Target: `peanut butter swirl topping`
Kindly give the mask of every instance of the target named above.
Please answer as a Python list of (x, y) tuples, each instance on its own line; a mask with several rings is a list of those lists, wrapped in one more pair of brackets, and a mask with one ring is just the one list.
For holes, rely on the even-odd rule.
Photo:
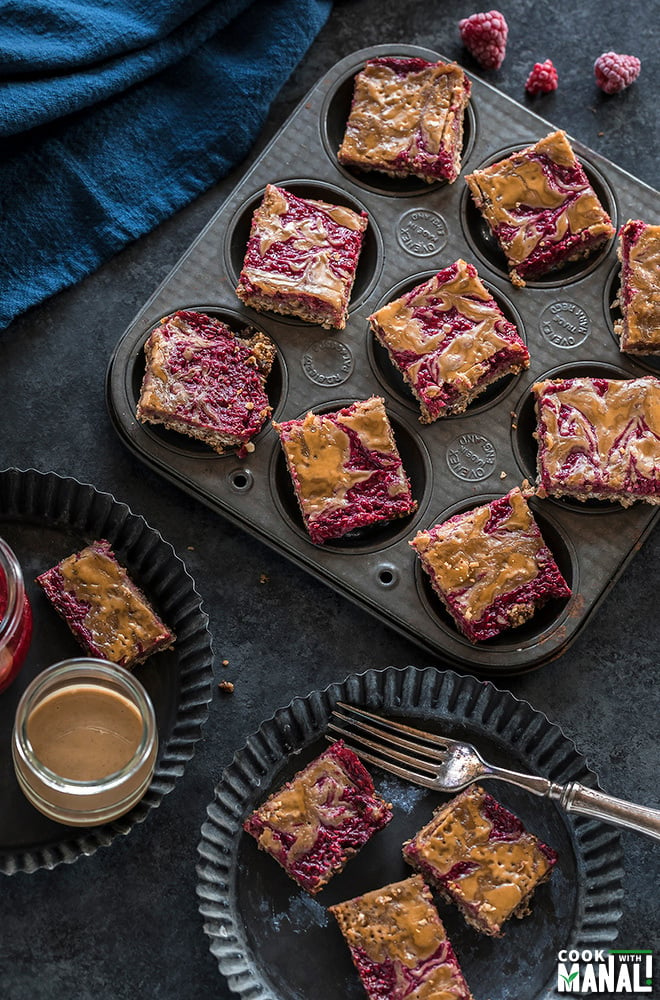
[(365, 894), (359, 898), (340, 905), (351, 908), (354, 925), (347, 928), (346, 937), (349, 945), (362, 947), (372, 961), (380, 963), (388, 958), (395, 959), (410, 968), (433, 955), (445, 937), (442, 927), (423, 888), (422, 876), (413, 876), (409, 879)]
[(373, 397), (360, 403), (351, 412), (342, 413), (341, 423), (345, 426), (354, 431), (366, 449), (384, 454), (391, 454), (394, 448), (394, 444), (383, 400), (379, 397)]
[(361, 161), (365, 167), (391, 164), (394, 168), (405, 153), (413, 160), (421, 149), (427, 154), (437, 154), (452, 138), (456, 116), (462, 117), (467, 98), (464, 74), (456, 64), (429, 64), (402, 74), (386, 60), (372, 60), (356, 77), (353, 105), (344, 138), (338, 153), (341, 162)]
[(443, 592), (452, 594), (466, 619), (478, 622), (486, 610), (499, 597), (535, 579), (539, 571), (537, 557), (544, 544), (542, 538), (535, 525), (531, 512), (520, 490), (516, 489), (509, 494), (510, 513), (491, 528), (487, 529), (491, 514), (488, 506), (478, 507), (455, 520), (450, 520), (428, 532), (420, 532), (411, 543), (424, 559)]
[[(439, 384), (456, 379), (458, 372), (472, 385), (479, 380), (484, 362), (500, 351), (510, 348), (512, 342), (499, 332), (498, 327), (505, 323), (504, 316), (479, 278), (474, 267), (460, 258), (455, 262), (456, 274), (444, 281), (437, 274), (412, 291), (378, 310), (370, 319), (381, 340), (390, 351), (413, 352), (421, 358), (407, 367), (409, 377), (414, 378), (427, 356), (433, 355), (433, 378)], [(460, 333), (454, 333), (457, 322), (463, 327)]]
[(162, 629), (152, 611), (131, 587), (124, 569), (112, 558), (90, 548), (64, 559), (59, 566), (65, 590), (87, 607), (84, 622), (96, 646), (102, 648), (107, 658), (114, 663), (134, 656), (136, 644), (145, 648), (162, 635)]
[(456, 865), (465, 862), (473, 868), (450, 878), (451, 886), (467, 902), (477, 906), (482, 916), (492, 924), (501, 924), (521, 903), (550, 866), (548, 859), (538, 848), (536, 838), (522, 829), (518, 836), (512, 839), (492, 837), (493, 823), (482, 811), (481, 804), (484, 793), (479, 787), (473, 787), (437, 812), (433, 819), (415, 838), (415, 847), (420, 857), (432, 865), (439, 879), (449, 874)]
[(193, 434), (200, 429), (226, 433), (228, 446), (234, 441), (246, 440), (259, 429), (271, 410), (264, 387), (265, 378), (275, 359), (276, 347), (262, 332), (244, 331), (242, 336), (236, 335), (219, 320), (187, 310), (164, 318), (145, 343), (147, 366), (136, 413), (140, 420), (178, 424), (177, 429)]
[(327, 758), (312, 763), (300, 777), (268, 800), (259, 811), (260, 818), (266, 825), (257, 839), (261, 847), (276, 854), (281, 848), (281, 842), (274, 832), (290, 834), (295, 838), (288, 852), (289, 861), (308, 853), (315, 844), (321, 827), (332, 828), (346, 823), (354, 812), (350, 800), (343, 797), (349, 779), (338, 763)]
[(650, 346), (656, 351), (660, 350), (660, 226), (646, 225), (641, 229), (637, 238), (630, 246), (627, 265), (628, 285), (623, 294), (629, 297), (629, 301), (623, 303), (627, 326), (626, 340), (634, 346)]
[[(410, 1000), (468, 1000), (470, 994), (453, 954), (429, 891), (420, 875), (415, 875), (403, 881), (391, 884), (330, 908), (337, 920), (349, 947), (358, 955), (364, 953), (375, 966), (385, 965), (393, 976), (393, 995), (404, 996)], [(406, 970), (415, 970), (413, 975)]]
[(579, 487), (606, 485), (611, 489), (624, 490), (632, 481), (657, 479), (660, 469), (660, 381), (652, 376), (638, 379), (616, 380), (581, 378), (542, 381), (533, 385), (540, 421), (539, 442), (542, 447), (542, 465), (547, 475), (565, 485)]
[(283, 443), (288, 458), (298, 480), (300, 499), (309, 517), (331, 508), (343, 506), (347, 493), (353, 486), (370, 478), (373, 469), (347, 469), (346, 463), (350, 455), (350, 440), (345, 431), (331, 420), (309, 413), (297, 428), (291, 431)]
[[(346, 291), (348, 272), (342, 249), (345, 236), (335, 228), (340, 227), (352, 233), (362, 233), (366, 227), (366, 220), (351, 209), (317, 200), (295, 198), (296, 205), (305, 204), (308, 208), (308, 214), (290, 213), (290, 203), (295, 199), (290, 193), (273, 185), (268, 185), (262, 203), (255, 213), (252, 232), (258, 237), (259, 256), (254, 260), (246, 257), (242, 272), (243, 277), (266, 293), (275, 295), (280, 291), (291, 292), (292, 277), (298, 294), (308, 294), (327, 302), (336, 308), (341, 308)], [(274, 247), (286, 247), (277, 256), (277, 268), (268, 262), (260, 266), (259, 259), (264, 259)]]
[[(573, 152), (565, 133), (556, 131), (533, 145), (465, 178), (482, 212), (504, 246), (509, 260), (513, 264), (525, 262), (539, 244), (559, 243), (566, 235), (588, 232), (592, 235), (612, 235), (614, 231), (610, 221)], [(562, 170), (552, 170), (553, 163)]]
[[(355, 485), (368, 480), (376, 471), (374, 467), (351, 466), (351, 439), (346, 429), (353, 431), (366, 450), (398, 458), (383, 402), (378, 396), (355, 404), (353, 413), (347, 412), (332, 416), (317, 415), (310, 412), (302, 421), (286, 430), (282, 437), (282, 443), (290, 466), (295, 472), (299, 487), (300, 500), (307, 516), (311, 518), (329, 510), (344, 506), (347, 494)], [(402, 468), (399, 476), (395, 476), (389, 490), (392, 496), (409, 489)]]

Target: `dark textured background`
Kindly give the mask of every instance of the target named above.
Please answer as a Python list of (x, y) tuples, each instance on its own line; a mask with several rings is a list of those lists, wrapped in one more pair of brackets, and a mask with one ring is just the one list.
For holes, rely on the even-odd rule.
[[(232, 188), (239, 171), (86, 280), (19, 319), (0, 336), (1, 465), (54, 471), (91, 483), (125, 501), (173, 544), (195, 579), (211, 621), (216, 657), (216, 676), (236, 682), (232, 697), (214, 695), (203, 741), (179, 784), (145, 823), (94, 856), (48, 871), (4, 877), (0, 886), (0, 995), (7, 1000), (124, 1000), (140, 997), (185, 1000), (231, 996), (209, 952), (196, 902), (196, 844), (213, 787), (235, 751), (264, 718), (295, 696), (367, 668), (395, 664), (442, 665), (323, 585), (143, 467), (117, 440), (105, 410), (104, 379), (108, 358), (126, 326)], [(500, 5), (510, 25), (508, 55), (501, 70), (482, 77), (647, 183), (657, 187), (657, 91), (659, 35), (657, 6), (647, 0), (537, 3), (532, 0), (508, 0)], [(658, 565), (660, 550), (657, 529), (624, 573), (577, 641), (560, 659), (524, 677), (498, 682), (549, 715), (579, 746), (610, 792), (654, 805), (657, 800)], [(368, 45), (396, 41), (429, 46), (477, 71), (461, 47), (456, 22), (479, 8), (467, 2), (429, 4), (415, 0), (337, 2), (330, 20), (273, 107), (255, 156), (319, 76), (345, 54)], [(643, 837), (623, 832), (626, 878), (619, 947), (658, 949), (658, 847)], [(596, 89), (592, 69), (594, 58), (610, 48), (640, 56), (644, 68), (636, 85), (608, 99)], [(524, 96), (524, 82), (532, 62), (551, 57), (561, 78), (557, 93), (531, 102)], [(329, 1000), (320, 985), (316, 1000)], [(477, 996), (489, 996), (484, 983)]]

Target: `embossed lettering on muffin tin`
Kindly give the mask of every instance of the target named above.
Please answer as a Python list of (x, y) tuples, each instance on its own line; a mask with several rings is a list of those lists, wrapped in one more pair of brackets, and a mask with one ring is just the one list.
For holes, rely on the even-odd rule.
[(353, 370), (353, 357), (350, 348), (336, 339), (330, 337), (322, 341), (310, 345), (303, 355), (301, 361), (303, 369), (310, 381), (322, 386), (334, 386), (342, 384), (349, 378)]
[[(442, 55), (419, 47), (381, 45), (348, 55), (313, 88), (132, 323), (117, 346), (108, 370), (107, 393), (110, 412), (120, 437), (147, 464), (328, 583), (431, 652), (471, 672), (505, 675), (532, 669), (563, 653), (655, 523), (659, 509), (640, 502), (625, 510), (618, 505), (534, 499), (532, 503), (546, 540), (575, 589), (572, 599), (543, 608), (529, 624), (476, 647), (462, 638), (430, 588), (409, 542), (417, 531), (458, 510), (504, 493), (535, 476), (536, 449), (531, 385), (549, 373), (594, 369), (632, 378), (657, 369), (655, 361), (622, 356), (613, 333), (618, 273), (614, 241), (587, 261), (570, 264), (559, 273), (515, 289), (509, 282), (503, 256), (491, 241), (462, 176), (452, 185), (353, 173), (339, 165), (334, 155), (348, 111), (353, 77), (369, 58), (385, 54), (440, 59)], [(218, 456), (194, 442), (138, 424), (134, 414), (143, 368), (142, 345), (159, 317), (197, 302), (212, 303), (201, 310), (236, 319), (233, 329), (252, 324), (274, 338), (280, 357), (267, 388), (277, 421), (299, 417), (308, 410), (326, 411), (375, 394), (383, 396), (420, 506), (415, 515), (320, 546), (312, 544), (303, 528), (277, 435), (269, 423), (255, 439), (255, 451), (244, 458)], [(530, 369), (491, 387), (463, 413), (422, 426), (416, 402), (369, 329), (368, 318), (383, 303), (460, 258), (475, 264), (482, 280), (523, 335), (532, 356)], [(345, 330), (331, 331), (273, 313), (258, 313), (243, 306), (234, 294), (253, 212), (269, 182), (306, 197), (316, 197), (368, 211), (370, 221)], [(536, 141), (557, 128), (474, 77), (471, 104), (466, 116), (462, 175)], [(574, 150), (615, 223), (657, 215), (658, 193), (572, 139)], [(402, 220), (412, 220), (422, 254), (406, 251), (400, 241)]]
[(397, 238), (402, 248), (413, 256), (424, 257), (433, 255), (442, 251), (447, 242), (448, 228), (446, 221), (439, 213), (425, 209), (415, 208), (407, 211), (399, 219), (397, 231)]

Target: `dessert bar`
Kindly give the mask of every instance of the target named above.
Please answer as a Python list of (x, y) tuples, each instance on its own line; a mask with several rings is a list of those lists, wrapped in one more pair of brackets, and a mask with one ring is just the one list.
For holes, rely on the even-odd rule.
[(615, 322), (614, 329), (620, 340), (621, 351), (631, 354), (648, 355), (660, 354), (660, 225), (650, 225), (640, 220), (628, 220), (620, 231), (617, 251), (621, 264), (621, 285), (616, 303), (621, 309), (621, 319)]
[(529, 353), (516, 328), (505, 316), (480, 279), (474, 266), (460, 259), (424, 282), (381, 308), (369, 318), (371, 328), (377, 339), (387, 350), (391, 360), (421, 405), (421, 423), (431, 423), (439, 417), (461, 412), (492, 383), (505, 376), (519, 372), (529, 366)]
[(313, 542), (318, 544), (343, 536), (350, 531), (411, 514), (418, 506), (412, 496), (410, 483), (404, 470), (382, 397), (371, 397), (335, 412), (320, 414), (310, 412), (302, 419), (273, 424), (280, 438), (304, 523)]
[(405, 860), (439, 891), (446, 900), (457, 905), (469, 925), (489, 936), (501, 936), (502, 925), (512, 916), (522, 917), (530, 912), (531, 897), (538, 886), (549, 878), (558, 859), (556, 852), (526, 830), (519, 818), (505, 808), (479, 786), (473, 785), (434, 812), (432, 820), (402, 847)]
[(570, 597), (570, 590), (545, 542), (522, 492), (517, 487), (508, 494), (489, 503), (455, 515), (426, 531), (418, 532), (410, 544), (416, 551), (435, 591), (463, 634), (473, 642), (491, 639), (505, 630), (525, 624), (549, 599)]
[(90, 656), (107, 660), (129, 669), (155, 652), (168, 648), (175, 642), (175, 636), (160, 619), (144, 595), (117, 560), (108, 541), (101, 539), (62, 560), (55, 566), (36, 578), (55, 609), (66, 623), (74, 636)]
[(220, 454), (236, 448), (240, 456), (255, 448), (252, 439), (272, 412), (265, 387), (276, 353), (276, 346), (264, 333), (247, 329), (236, 335), (223, 321), (197, 311), (180, 311), (164, 318), (152, 332), (145, 344), (146, 367), (136, 414), (140, 421), (163, 425), (167, 428), (203, 441)]
[(347, 207), (297, 196), (283, 188), (268, 183), (262, 202), (253, 214), (249, 239), (236, 293), (243, 303), (259, 311), (270, 311), (296, 317), (326, 328), (343, 329), (346, 324), (349, 302), (368, 219), (365, 212), (358, 213)]
[(627, 508), (637, 499), (653, 504), (660, 504), (660, 380), (652, 376), (620, 380), (584, 377), (540, 381), (533, 386), (537, 418), (537, 436), (538, 496), (568, 497), (582, 501), (597, 499), (615, 501)]
[(372, 778), (356, 755), (340, 741), (333, 744), (270, 797), (244, 821), (243, 829), (256, 839), (259, 848), (270, 854), (294, 881), (311, 894), (316, 894), (325, 886), (331, 877), (342, 870), (349, 859), (356, 855), (372, 835), (388, 823), (392, 816), (391, 806), (375, 793)]
[(480, 210), (506, 257), (512, 283), (521, 286), (528, 280), (555, 271), (567, 263), (590, 255), (616, 234), (609, 217), (595, 193), (564, 132), (560, 130), (546, 136), (533, 145), (465, 177), (476, 206)]
[(414, 875), (407, 879), (329, 907), (339, 925), (369, 1000), (404, 1000), (416, 998), (434, 1000), (472, 1000), (472, 995), (467, 985), (428, 888), (420, 875)]
[(416, 176), (429, 183), (439, 180), (454, 182), (460, 173), (464, 114), (470, 97), (470, 84), (462, 69), (454, 63), (430, 62), (421, 58), (388, 57), (369, 59), (365, 66), (355, 77), (353, 99), (344, 137), (337, 155), (343, 165), (366, 171), (379, 171), (393, 177)]

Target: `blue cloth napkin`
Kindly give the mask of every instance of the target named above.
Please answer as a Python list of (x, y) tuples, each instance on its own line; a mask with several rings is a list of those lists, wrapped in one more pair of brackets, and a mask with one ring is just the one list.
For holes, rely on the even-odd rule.
[(246, 156), (265, 120), (271, 102), (326, 21), (333, 0), (8, 0), (0, 0), (0, 330), (22, 311), (89, 274), (129, 242), (147, 232), (224, 176)]

